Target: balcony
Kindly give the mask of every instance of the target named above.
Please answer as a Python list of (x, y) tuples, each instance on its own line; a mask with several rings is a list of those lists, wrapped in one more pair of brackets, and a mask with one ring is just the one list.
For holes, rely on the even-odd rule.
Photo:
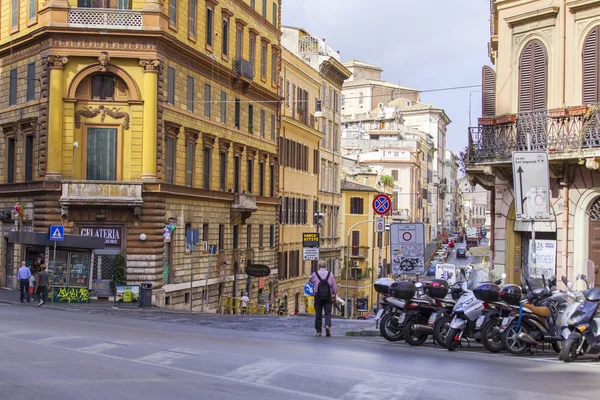
[(513, 151), (547, 151), (550, 159), (564, 159), (585, 157), (586, 153), (593, 153), (600, 148), (600, 116), (597, 111), (599, 107), (595, 105), (590, 107), (584, 106), (548, 110), (492, 117), (480, 118), (478, 127), (469, 128), (469, 142), (467, 154), (467, 164), (471, 165), (482, 164), (502, 164), (511, 163)]
[(76, 28), (101, 29), (130, 30), (142, 30), (142, 12), (134, 10), (111, 9), (76, 8), (68, 10), (68, 26)]
[(245, 94), (247, 93), (253, 81), (254, 77), (254, 64), (242, 58), (238, 58), (232, 62), (232, 66), (233, 72), (237, 75), (233, 80), (233, 85), (235, 89), (239, 89)]
[(331, 57), (337, 60), (337, 61), (341, 61), (340, 55), (334, 50), (326, 44), (326, 42), (320, 39), (310, 36), (300, 36), (298, 44), (300, 53), (310, 54), (314, 54)]
[(69, 206), (98, 207), (106, 206), (111, 207), (135, 207), (137, 213), (137, 209), (143, 205), (142, 190), (142, 183), (125, 183), (106, 181), (67, 181), (62, 183), (62, 192), (59, 201), (61, 205), (63, 215), (68, 215), (68, 210)]
[(364, 259), (368, 258), (369, 254), (369, 247), (358, 247), (352, 246), (350, 252), (350, 258), (355, 258)]
[(252, 194), (244, 193), (235, 193), (234, 200), (231, 205), (230, 216), (232, 223), (245, 224), (247, 219), (257, 210), (256, 195)]

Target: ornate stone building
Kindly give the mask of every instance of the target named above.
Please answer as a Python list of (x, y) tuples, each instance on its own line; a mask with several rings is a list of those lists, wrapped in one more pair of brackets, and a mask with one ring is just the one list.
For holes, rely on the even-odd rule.
[[(0, 32), (0, 92), (0, 203), (3, 234), (0, 285), (15, 287), (16, 266), (22, 258), (33, 265), (49, 258), (44, 243), (14, 243), (10, 230), (46, 232), (49, 225), (64, 225), (68, 234), (103, 236), (106, 248), (94, 251), (86, 263), (77, 262), (66, 248), (57, 258), (57, 268), (64, 268), (63, 286), (86, 286), (93, 289), (94, 279), (110, 279), (117, 268), (123, 268), (125, 282), (133, 285), (144, 281), (153, 282), (156, 305), (198, 308), (207, 289), (207, 309), (216, 310), (219, 295), (240, 295), (241, 289), (249, 292), (251, 299), (264, 301), (274, 294), (276, 275), (278, 170), (280, 44), (280, 0), (257, 2), (246, 0), (145, 0), (105, 1), (88, 0), (2, 1), (2, 11), (10, 10), (10, 17), (3, 17)], [(272, 278), (248, 278), (243, 269), (251, 262), (271, 266)], [(192, 267), (184, 235), (189, 228), (201, 232)], [(208, 276), (209, 245), (217, 247)], [(23, 220), (13, 212), (17, 201), (24, 207)], [(190, 279), (194, 288), (190, 298)]]

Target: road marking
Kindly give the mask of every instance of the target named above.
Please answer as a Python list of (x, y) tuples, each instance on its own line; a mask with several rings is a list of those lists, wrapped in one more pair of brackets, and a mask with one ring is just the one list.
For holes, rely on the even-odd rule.
[(181, 322), (190, 322), (190, 319), (176, 319), (172, 320), (169, 320), (169, 322), (176, 322), (174, 323)]
[(197, 356), (200, 355), (208, 353), (206, 352), (208, 351), (196, 349), (180, 347), (176, 347), (168, 350), (169, 352), (180, 353)]
[(179, 353), (173, 353), (165, 351), (161, 351), (136, 359), (136, 361), (139, 361), (152, 364), (165, 365), (167, 366), (172, 364), (173, 362), (187, 356)]
[(107, 343), (99, 343), (99, 344), (88, 346), (89, 347), (79, 348), (78, 350), (83, 352), (90, 353), (99, 353), (117, 348), (122, 346), (120, 346), (115, 344)]
[(77, 336), (73, 336), (67, 335), (65, 336), (61, 336), (49, 337), (36, 340), (32, 341), (35, 343), (44, 345), (48, 345), (67, 340), (76, 339), (81, 338)]
[(296, 364), (291, 362), (283, 362), (270, 359), (266, 359), (250, 364), (244, 365), (226, 375), (227, 377), (248, 382), (256, 382), (264, 384), (268, 383), (273, 378), (278, 374), (285, 371)]
[(340, 400), (367, 400), (396, 399), (409, 400), (418, 398), (420, 394), (418, 389), (425, 384), (426, 380), (417, 378), (406, 378), (398, 376), (392, 379), (374, 374), (368, 374), (365, 380), (353, 386), (350, 390), (340, 397)]

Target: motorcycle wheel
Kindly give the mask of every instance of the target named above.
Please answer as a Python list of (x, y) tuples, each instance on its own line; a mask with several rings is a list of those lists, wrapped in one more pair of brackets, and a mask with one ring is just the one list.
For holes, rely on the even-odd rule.
[(504, 345), (502, 339), (502, 334), (497, 330), (500, 324), (498, 319), (491, 319), (485, 323), (481, 330), (481, 337), (482, 343), (487, 350), (493, 353), (498, 353), (504, 349)]
[(420, 315), (416, 315), (405, 321), (404, 326), (404, 330), (403, 334), (405, 342), (413, 346), (421, 346), (427, 339), (428, 336), (429, 335), (417, 332), (413, 329), (413, 325), (427, 325), (428, 319)]
[(452, 328), (449, 328), (449, 329), (446, 336), (446, 340), (445, 347), (450, 351), (454, 351), (458, 348), (460, 344), (460, 340), (456, 340), (456, 337), (462, 332), (458, 329)]
[(552, 342), (551, 345), (553, 349), (556, 353), (560, 353), (562, 349), (562, 342), (558, 342), (558, 341), (556, 342)]
[(441, 347), (446, 347), (446, 338), (452, 319), (452, 317), (448, 315), (445, 315), (440, 318), (438, 318), (434, 325), (434, 334), (433, 334), (436, 345), (437, 343)]
[(387, 340), (391, 342), (401, 341), (403, 338), (403, 326), (398, 326), (397, 322), (398, 315), (391, 313), (384, 315), (380, 322), (380, 331), (381, 335)]
[(522, 354), (527, 350), (528, 346), (525, 342), (521, 341), (517, 336), (521, 331), (526, 334), (530, 334), (530, 329), (524, 324), (522, 322), (518, 331), (516, 330), (517, 322), (512, 322), (506, 329), (503, 333), (502, 337), (502, 341), (505, 349), (512, 354), (518, 355)]
[(563, 344), (562, 348), (559, 355), (559, 359), (565, 362), (574, 362), (578, 357), (577, 349), (579, 346), (579, 341), (575, 339), (567, 339)]

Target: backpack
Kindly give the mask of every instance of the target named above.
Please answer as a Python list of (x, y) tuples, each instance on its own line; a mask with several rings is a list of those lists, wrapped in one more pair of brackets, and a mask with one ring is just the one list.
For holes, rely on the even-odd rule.
[(315, 273), (319, 282), (319, 284), (317, 290), (317, 295), (318, 299), (324, 302), (330, 301), (331, 299), (331, 289), (328, 280), (330, 276), (330, 270), (328, 273), (324, 281), (321, 277), (318, 272), (315, 272)]

